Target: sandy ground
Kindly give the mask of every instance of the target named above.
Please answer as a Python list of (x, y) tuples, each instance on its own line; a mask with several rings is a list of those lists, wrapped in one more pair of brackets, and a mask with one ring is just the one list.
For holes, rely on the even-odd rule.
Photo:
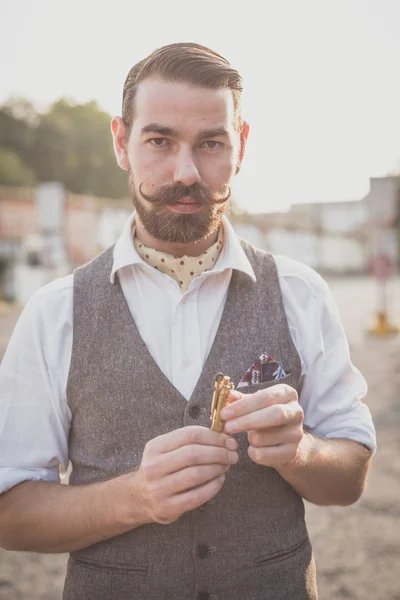
[[(353, 360), (366, 376), (370, 387), (368, 401), (377, 428), (379, 448), (374, 460), (365, 493), (359, 502), (348, 508), (307, 506), (307, 520), (317, 563), (320, 600), (346, 599), (365, 600), (400, 600), (400, 583), (398, 574), (400, 567), (400, 433), (400, 336), (387, 339), (376, 339), (365, 335), (365, 329), (372, 316), (375, 303), (375, 287), (366, 279), (335, 279), (330, 281), (332, 291), (339, 307), (352, 350)], [(0, 551), (0, 600), (60, 600), (67, 556), (63, 555), (40, 555)], [(15, 321), (15, 315), (0, 312), (0, 355)], [(400, 282), (396, 281), (391, 290), (392, 317), (400, 323)]]

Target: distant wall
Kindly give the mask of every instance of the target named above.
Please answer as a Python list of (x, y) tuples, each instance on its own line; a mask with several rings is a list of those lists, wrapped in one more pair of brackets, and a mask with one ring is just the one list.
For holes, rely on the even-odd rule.
[[(92, 259), (97, 253), (103, 249), (99, 235), (100, 228), (102, 228), (104, 239), (104, 230), (108, 228), (104, 221), (103, 213), (107, 215), (110, 222), (110, 227), (115, 230), (115, 220), (112, 215), (123, 213), (126, 217), (132, 210), (130, 200), (114, 200), (76, 195), (67, 193), (65, 211), (65, 242), (68, 255), (73, 267), (82, 264)], [(0, 240), (12, 240), (20, 242), (29, 234), (38, 233), (38, 216), (36, 207), (34, 190), (22, 188), (8, 188), (0, 186)], [(107, 237), (111, 239), (112, 235)]]
[(328, 273), (347, 274), (365, 272), (368, 268), (368, 255), (366, 242), (354, 237), (334, 235), (330, 234), (318, 235), (313, 232), (297, 231), (290, 231), (282, 229), (270, 230), (266, 236), (268, 248), (273, 254), (282, 254), (304, 263), (321, 272)]
[(7, 240), (19, 240), (36, 230), (37, 224), (37, 219), (34, 202), (34, 191), (29, 189), (17, 188), (6, 188), (0, 186), (0, 239)]

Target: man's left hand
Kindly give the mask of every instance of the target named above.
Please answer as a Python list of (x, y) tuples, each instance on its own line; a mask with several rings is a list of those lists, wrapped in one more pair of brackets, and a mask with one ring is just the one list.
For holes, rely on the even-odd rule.
[(298, 402), (298, 395), (295, 389), (285, 384), (277, 384), (271, 387), (252, 394), (240, 394), (236, 391), (232, 392), (229, 404), (221, 412), (221, 416), (225, 422), (225, 433), (232, 434), (247, 431), (249, 444), (248, 455), (255, 463), (270, 467), (279, 468), (289, 463), (296, 457), (299, 445), (304, 436), (303, 425), (304, 413)]

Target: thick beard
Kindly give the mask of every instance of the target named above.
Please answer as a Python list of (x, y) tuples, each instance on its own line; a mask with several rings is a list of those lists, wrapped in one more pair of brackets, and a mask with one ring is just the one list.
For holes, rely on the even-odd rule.
[(128, 175), (129, 187), (134, 207), (143, 225), (148, 233), (155, 238), (164, 242), (187, 244), (207, 238), (219, 229), (223, 217), (229, 206), (228, 200), (222, 202), (214, 196), (212, 191), (203, 184), (196, 184), (194, 195), (197, 200), (202, 202), (204, 206), (197, 214), (180, 214), (170, 211), (167, 207), (168, 199), (176, 195), (176, 186), (171, 186), (171, 193), (166, 187), (162, 193), (154, 195), (154, 203), (150, 211), (145, 207), (135, 187), (131, 170), (129, 170)]

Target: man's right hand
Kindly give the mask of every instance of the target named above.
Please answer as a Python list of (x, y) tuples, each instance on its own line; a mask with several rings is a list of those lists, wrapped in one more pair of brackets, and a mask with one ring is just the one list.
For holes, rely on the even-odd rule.
[(184, 513), (199, 507), (216, 495), (223, 485), (226, 471), (238, 460), (237, 441), (223, 433), (218, 433), (201, 426), (188, 426), (151, 439), (146, 445), (141, 464), (136, 473), (139, 491), (143, 502), (143, 507), (149, 522), (168, 524), (174, 522)]
[(224, 433), (217, 433), (206, 428), (197, 426), (189, 426), (158, 437), (147, 443), (139, 469), (107, 480), (83, 485), (65, 485), (43, 481), (25, 481), (0, 495), (0, 546), (10, 550), (26, 550), (34, 552), (72, 552), (111, 538), (148, 523), (172, 523), (184, 513), (200, 506), (212, 498), (222, 488), (225, 471), (238, 460), (236, 441)]

